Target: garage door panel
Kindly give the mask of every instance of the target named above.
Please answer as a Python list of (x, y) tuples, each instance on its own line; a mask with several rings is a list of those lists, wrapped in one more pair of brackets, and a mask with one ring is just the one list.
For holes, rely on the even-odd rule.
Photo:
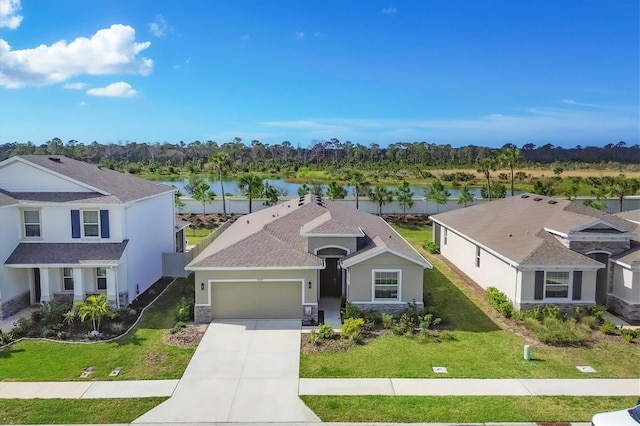
[(292, 282), (217, 282), (211, 283), (212, 314), (214, 319), (238, 319), (242, 318), (253, 319), (271, 319), (275, 318), (290, 319), (300, 319), (302, 312), (302, 290), (300, 281)]

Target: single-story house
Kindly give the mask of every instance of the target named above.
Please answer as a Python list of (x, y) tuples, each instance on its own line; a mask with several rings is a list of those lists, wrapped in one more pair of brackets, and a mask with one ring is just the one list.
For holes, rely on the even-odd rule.
[(578, 201), (561, 200), (534, 194), (524, 194), (432, 216), (434, 226), (433, 239), (443, 256), (483, 288), (493, 286), (505, 293), (517, 309), (528, 309), (547, 304), (555, 304), (566, 310), (579, 306), (604, 305), (630, 322), (640, 322), (640, 243), (638, 239), (640, 220), (630, 220), (629, 214), (612, 215), (589, 207)]
[(184, 268), (195, 273), (195, 316), (197, 322), (208, 322), (214, 319), (265, 318), (300, 318), (306, 323), (316, 323), (318, 319), (318, 302), (324, 298), (347, 300), (360, 308), (389, 312), (399, 312), (414, 302), (419, 307), (423, 306), (423, 269), (432, 267), (421, 255), (381, 218), (313, 195), (296, 198), (239, 218)]

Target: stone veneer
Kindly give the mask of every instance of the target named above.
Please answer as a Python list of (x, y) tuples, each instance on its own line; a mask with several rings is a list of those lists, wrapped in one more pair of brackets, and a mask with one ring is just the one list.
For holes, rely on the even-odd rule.
[(194, 319), (195, 323), (202, 324), (211, 323), (213, 318), (212, 317), (212, 313), (211, 306), (194, 306)]
[(4, 319), (13, 315), (17, 313), (21, 310), (29, 306), (30, 306), (30, 293), (31, 292), (27, 291), (11, 299), (4, 301), (0, 301), (0, 319)]
[[(404, 311), (409, 308), (409, 303), (391, 303), (387, 304), (383, 303), (368, 303), (350, 302), (359, 309), (363, 311), (374, 310), (380, 313), (387, 313), (392, 314), (396, 316), (400, 314)], [(424, 303), (420, 302), (415, 302), (414, 304), (418, 310), (424, 309)]]
[(618, 241), (614, 242), (610, 241), (571, 241), (568, 246), (569, 249), (582, 254), (593, 252), (608, 252), (614, 256), (630, 249), (630, 240), (625, 240), (623, 241)]
[(534, 302), (530, 303), (520, 303), (514, 304), (514, 308), (519, 311), (525, 310), (529, 310), (537, 308), (541, 308), (545, 306), (558, 306), (561, 312), (566, 313), (570, 313), (577, 307), (581, 307), (596, 306), (592, 303), (580, 303), (577, 300), (576, 303), (538, 303)]
[(632, 324), (640, 324), (640, 304), (631, 304), (622, 300), (614, 295), (610, 294), (607, 297), (607, 308), (615, 313), (623, 319), (628, 322)]
[[(319, 324), (318, 323), (318, 306), (317, 304), (315, 305), (303, 305), (302, 308), (302, 325), (307, 325), (311, 326)], [(311, 314), (309, 315), (305, 314), (305, 308), (306, 306), (311, 307)]]

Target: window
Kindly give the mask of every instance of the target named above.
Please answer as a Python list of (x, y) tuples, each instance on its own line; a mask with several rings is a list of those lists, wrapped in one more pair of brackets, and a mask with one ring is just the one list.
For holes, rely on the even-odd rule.
[(478, 269), (480, 267), (481, 257), (481, 250), (479, 246), (476, 246), (476, 256), (475, 265)]
[(443, 240), (443, 245), (447, 245), (448, 235), (448, 231), (445, 227), (444, 231)]
[(399, 270), (374, 270), (373, 273), (374, 300), (378, 301), (379, 300), (385, 301), (386, 300), (399, 300), (400, 272)]
[(97, 290), (106, 290), (107, 288), (106, 268), (102, 268), (98, 267), (100, 268), (96, 268), (96, 282)]
[(30, 238), (41, 237), (40, 216), (40, 212), (37, 210), (23, 210), (24, 230), (24, 237)]
[(553, 272), (546, 272), (545, 279), (545, 298), (560, 298), (565, 299), (569, 297), (569, 293), (570, 271), (565, 271), (559, 272), (555, 271)]
[(74, 287), (73, 273), (73, 269), (71, 268), (63, 268), (63, 290), (68, 291), (73, 291)]
[(83, 224), (83, 231), (85, 237), (99, 237), (100, 234), (99, 229), (99, 211), (88, 210), (82, 212)]

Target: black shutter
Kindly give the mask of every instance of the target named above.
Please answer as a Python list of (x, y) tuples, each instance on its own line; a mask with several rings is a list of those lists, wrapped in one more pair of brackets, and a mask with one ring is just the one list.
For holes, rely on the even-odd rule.
[(80, 223), (80, 211), (78, 210), (71, 210), (71, 220), (72, 238), (81, 238)]
[(581, 300), (582, 278), (582, 271), (574, 271), (573, 274), (573, 283), (572, 300)]
[(534, 300), (543, 300), (544, 298), (544, 271), (536, 271), (535, 274), (535, 281)]
[(109, 238), (110, 233), (109, 226), (109, 211), (107, 210), (100, 210), (100, 220), (101, 238)]

